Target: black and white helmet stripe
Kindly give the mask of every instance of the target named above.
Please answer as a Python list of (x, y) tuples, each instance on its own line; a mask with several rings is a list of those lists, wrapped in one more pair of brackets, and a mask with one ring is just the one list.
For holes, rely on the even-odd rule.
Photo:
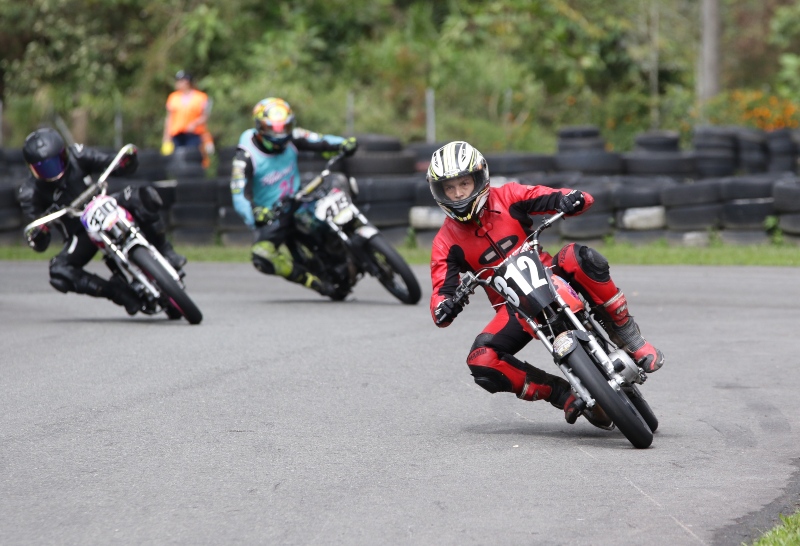
[(445, 145), (434, 153), (432, 157), (428, 173), (430, 177), (436, 180), (444, 178), (452, 178), (473, 172), (476, 168), (484, 159), (480, 152), (473, 147), (469, 143), (462, 141), (456, 141)]
[[(485, 159), (479, 151), (465, 141), (454, 141), (443, 146), (433, 153), (426, 177), (435, 200), (448, 216), (460, 222), (467, 222), (477, 217), (486, 201), (489, 189), (489, 170)], [(456, 201), (449, 199), (446, 194), (444, 186), (446, 181), (460, 178), (466, 176), (471, 176), (474, 182), (474, 189), (467, 198)]]

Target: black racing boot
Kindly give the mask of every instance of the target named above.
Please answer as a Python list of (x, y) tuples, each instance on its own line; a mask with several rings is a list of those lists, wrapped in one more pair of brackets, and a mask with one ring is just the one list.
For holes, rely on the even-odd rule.
[(574, 395), (568, 382), (562, 378), (551, 376), (550, 384), (551, 388), (551, 394), (546, 400), (559, 409), (563, 409), (565, 413), (565, 420), (570, 424), (574, 424), (581, 413), (580, 404)]
[(564, 410), (566, 422), (573, 425), (581, 414), (593, 425), (604, 430), (612, 430), (614, 427), (614, 423), (602, 409), (599, 405), (595, 404), (595, 407), (590, 409), (581, 409), (583, 403), (574, 395), (568, 382), (562, 378), (554, 377), (551, 385), (552, 391), (550, 396), (547, 400), (555, 407)]
[(142, 309), (142, 302), (133, 289), (127, 284), (116, 276), (112, 276), (107, 285), (103, 295), (115, 303), (124, 307), (127, 313), (132, 316)]
[(157, 249), (172, 266), (176, 271), (180, 271), (187, 262), (186, 257), (177, 253), (174, 249), (169, 241), (166, 241)]
[(603, 311), (610, 317), (613, 334), (622, 342), (623, 347), (636, 363), (640, 367), (648, 374), (656, 371), (662, 367), (665, 361), (663, 353), (644, 339), (637, 324), (629, 313), (626, 299), (622, 291), (618, 291), (616, 295), (603, 305)]
[(308, 272), (307, 271), (303, 285), (314, 290), (320, 294), (327, 297), (334, 297), (336, 294), (336, 287), (330, 283)]

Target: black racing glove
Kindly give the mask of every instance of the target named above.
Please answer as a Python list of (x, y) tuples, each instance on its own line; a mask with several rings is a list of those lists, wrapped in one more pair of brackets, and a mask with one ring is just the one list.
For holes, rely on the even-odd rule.
[(577, 190), (573, 190), (562, 197), (556, 208), (556, 211), (563, 212), (567, 215), (571, 215), (583, 210), (585, 203), (585, 197), (582, 191)]
[(357, 141), (355, 137), (349, 137), (343, 141), (340, 145), (340, 151), (344, 152), (345, 156), (352, 156), (356, 151), (358, 147)]
[(48, 226), (41, 226), (31, 230), (31, 232), (26, 234), (26, 238), (29, 246), (36, 252), (44, 252), (49, 246), (51, 239), (51, 235)]
[(441, 301), (434, 310), (435, 320), (436, 324), (438, 325), (452, 322), (463, 309), (464, 305), (468, 304), (468, 298), (464, 298), (461, 302), (457, 302), (452, 298), (448, 298)]

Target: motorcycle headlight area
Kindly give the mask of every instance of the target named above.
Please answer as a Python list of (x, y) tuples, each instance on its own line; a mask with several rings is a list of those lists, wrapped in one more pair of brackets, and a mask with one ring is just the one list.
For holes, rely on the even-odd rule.
[(571, 332), (561, 332), (555, 339), (553, 343), (553, 353), (560, 359), (569, 354), (573, 349), (575, 347), (576, 341)]

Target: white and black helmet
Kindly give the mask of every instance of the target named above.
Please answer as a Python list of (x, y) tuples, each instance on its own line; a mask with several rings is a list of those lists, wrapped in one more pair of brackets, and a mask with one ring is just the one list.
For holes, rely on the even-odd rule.
[[(468, 143), (464, 141), (453, 141), (435, 151), (432, 156), (430, 165), (426, 177), (434, 198), (447, 215), (457, 221), (468, 222), (478, 216), (488, 197), (490, 182), (489, 170), (486, 161), (480, 152)], [(464, 199), (453, 201), (446, 196), (443, 189), (443, 182), (462, 177), (470, 174), (474, 181), (474, 188), (470, 195)]]

